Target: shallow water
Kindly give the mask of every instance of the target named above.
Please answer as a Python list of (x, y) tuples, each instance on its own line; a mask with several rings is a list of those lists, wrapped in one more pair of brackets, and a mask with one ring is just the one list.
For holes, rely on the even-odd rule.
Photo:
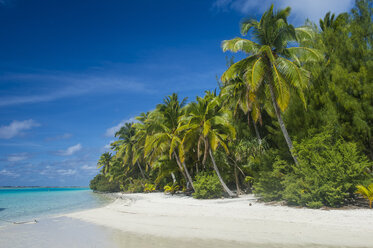
[(112, 200), (105, 195), (93, 193), (89, 188), (0, 188), (0, 226), (8, 224), (13, 221), (29, 221), (43, 217), (66, 213), (74, 211), (102, 206), (109, 203)]

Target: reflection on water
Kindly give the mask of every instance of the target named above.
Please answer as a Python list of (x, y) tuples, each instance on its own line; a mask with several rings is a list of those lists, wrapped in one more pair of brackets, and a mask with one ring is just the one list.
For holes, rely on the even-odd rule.
[(114, 248), (211, 248), (258, 248), (285, 247), (294, 248), (298, 247), (309, 248), (322, 246), (298, 246), (286, 244), (252, 244), (214, 240), (188, 239), (164, 238), (146, 235), (141, 235), (123, 232), (116, 230), (87, 223), (77, 220), (64, 217), (44, 219), (37, 224), (17, 225), (9, 225), (5, 227), (0, 227), (0, 247), (25, 248), (47, 248), (51, 247), (60, 248), (91, 248), (95, 247)]

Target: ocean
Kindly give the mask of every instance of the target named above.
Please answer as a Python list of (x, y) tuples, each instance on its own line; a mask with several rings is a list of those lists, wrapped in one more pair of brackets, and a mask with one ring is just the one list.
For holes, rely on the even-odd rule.
[(8, 224), (11, 222), (32, 221), (32, 220), (66, 213), (80, 210), (98, 207), (110, 203), (111, 199), (104, 195), (94, 193), (88, 188), (0, 188), (0, 226)]

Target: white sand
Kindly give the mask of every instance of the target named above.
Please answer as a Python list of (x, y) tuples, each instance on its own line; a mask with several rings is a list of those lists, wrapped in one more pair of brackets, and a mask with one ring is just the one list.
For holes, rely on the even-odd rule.
[(152, 193), (150, 194), (117, 194), (118, 198), (115, 202), (105, 207), (68, 214), (67, 216), (93, 223), (129, 232), (175, 238), (189, 238), (214, 239), (261, 244), (270, 244), (304, 246), (373, 247), (373, 209), (333, 210), (317, 210), (301, 208), (293, 208), (282, 206), (272, 206), (257, 202), (254, 196), (246, 195), (235, 199), (197, 200), (190, 197), (166, 195), (162, 193)]

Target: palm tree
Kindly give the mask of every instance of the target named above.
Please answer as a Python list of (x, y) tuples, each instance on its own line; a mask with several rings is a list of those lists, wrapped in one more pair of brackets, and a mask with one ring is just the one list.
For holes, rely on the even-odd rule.
[(180, 160), (180, 156), (183, 156), (184, 152), (181, 139), (181, 132), (178, 128), (179, 126), (179, 120), (183, 113), (182, 109), (186, 102), (186, 98), (179, 102), (177, 94), (173, 93), (172, 95), (165, 98), (163, 104), (158, 104), (156, 110), (151, 113), (151, 118), (155, 123), (155, 129), (154, 133), (146, 137), (144, 154), (151, 160), (158, 158), (165, 154), (168, 154), (170, 159), (174, 158), (175, 159), (180, 171), (186, 180), (188, 187), (188, 181), (190, 186), (194, 189), (193, 181), (190, 175), (184, 160)]
[(194, 140), (198, 140), (197, 147), (198, 158), (202, 155), (200, 154), (202, 143), (204, 144), (204, 154), (202, 163), (204, 164), (208, 155), (210, 156), (214, 169), (224, 190), (225, 190), (231, 198), (236, 195), (228, 188), (220, 174), (214, 158), (213, 153), (218, 147), (220, 145), (228, 152), (228, 148), (225, 142), (230, 138), (235, 139), (235, 130), (229, 122), (230, 117), (229, 114), (219, 107), (220, 101), (219, 97), (216, 97), (216, 94), (207, 91), (204, 98), (197, 97), (196, 101), (189, 104), (187, 109), (187, 113), (184, 118), (185, 125), (179, 127), (182, 130), (187, 130), (183, 139), (183, 144), (189, 146), (194, 143)]
[(324, 19), (320, 19), (319, 22), (320, 27), (322, 31), (326, 31), (329, 28), (336, 29), (337, 26), (347, 18), (347, 13), (342, 13), (337, 16), (337, 18), (335, 18), (335, 13), (331, 14), (331, 12), (329, 12), (325, 15)]
[(303, 27), (295, 28), (286, 21), (290, 13), (290, 6), (284, 9), (276, 12), (273, 9), (273, 4), (263, 15), (259, 21), (255, 20), (247, 20), (242, 23), (241, 30), (242, 35), (247, 35), (251, 29), (255, 41), (239, 38), (223, 41), (222, 45), (223, 51), (228, 51), (236, 52), (241, 51), (247, 53), (248, 57), (232, 65), (222, 76), (221, 80), (224, 82), (238, 78), (246, 83), (247, 91), (252, 94), (251, 103), (255, 103), (257, 97), (265, 95), (265, 99), (259, 99), (259, 100), (271, 99), (280, 127), (293, 158), (297, 165), (298, 161), (292, 151), (293, 147), (292, 142), (281, 116), (281, 112), (285, 111), (289, 104), (291, 89), (297, 92), (306, 107), (303, 91), (306, 88), (309, 80), (309, 72), (302, 68), (302, 63), (318, 61), (321, 57), (319, 52), (313, 49), (306, 47), (299, 47), (295, 46), (289, 47), (289, 43), (312, 38), (314, 34), (311, 28)]
[(110, 162), (112, 157), (111, 153), (107, 152), (106, 152), (101, 155), (99, 160), (97, 164), (97, 168), (99, 168), (103, 167), (102, 171), (105, 176), (109, 171), (110, 167)]
[(147, 121), (149, 114), (150, 113), (141, 113), (136, 119), (138, 122), (132, 124), (132, 126), (135, 130), (135, 134), (131, 137), (133, 145), (132, 146), (132, 164), (137, 164), (139, 168), (141, 168), (140, 163), (144, 164), (146, 166), (146, 170), (148, 170), (148, 167), (145, 158), (144, 153), (144, 149), (146, 137), (150, 132), (150, 129), (149, 124)]
[(372, 208), (373, 196), (373, 183), (368, 186), (369, 187), (365, 187), (362, 185), (358, 185), (357, 188), (358, 189), (356, 193), (360, 194), (369, 201), (369, 205), (371, 209)]
[[(119, 140), (114, 142), (112, 145), (115, 151), (116, 149), (117, 153), (117, 156), (122, 157), (123, 157), (123, 162), (125, 165), (128, 164), (135, 166), (132, 159), (133, 155), (133, 147), (135, 143), (134, 138), (133, 140), (134, 135), (135, 137), (136, 131), (135, 127), (133, 127), (133, 123), (125, 123), (125, 125), (121, 127), (119, 131), (115, 133), (115, 137), (119, 137)], [(143, 178), (146, 179), (145, 175), (139, 163), (136, 160), (136, 164)]]
[[(247, 115), (247, 121), (249, 126), (250, 122), (250, 115), (255, 132), (256, 136), (259, 142), (262, 143), (262, 141), (257, 125), (258, 120), (262, 125), (261, 112), (261, 105), (258, 100), (256, 96), (250, 92), (246, 85), (246, 83), (238, 79), (230, 80), (224, 83), (224, 87), (221, 90), (220, 95), (223, 100), (224, 98), (224, 105), (233, 105), (233, 111), (235, 116), (239, 109)], [(232, 102), (232, 97), (234, 99)]]

